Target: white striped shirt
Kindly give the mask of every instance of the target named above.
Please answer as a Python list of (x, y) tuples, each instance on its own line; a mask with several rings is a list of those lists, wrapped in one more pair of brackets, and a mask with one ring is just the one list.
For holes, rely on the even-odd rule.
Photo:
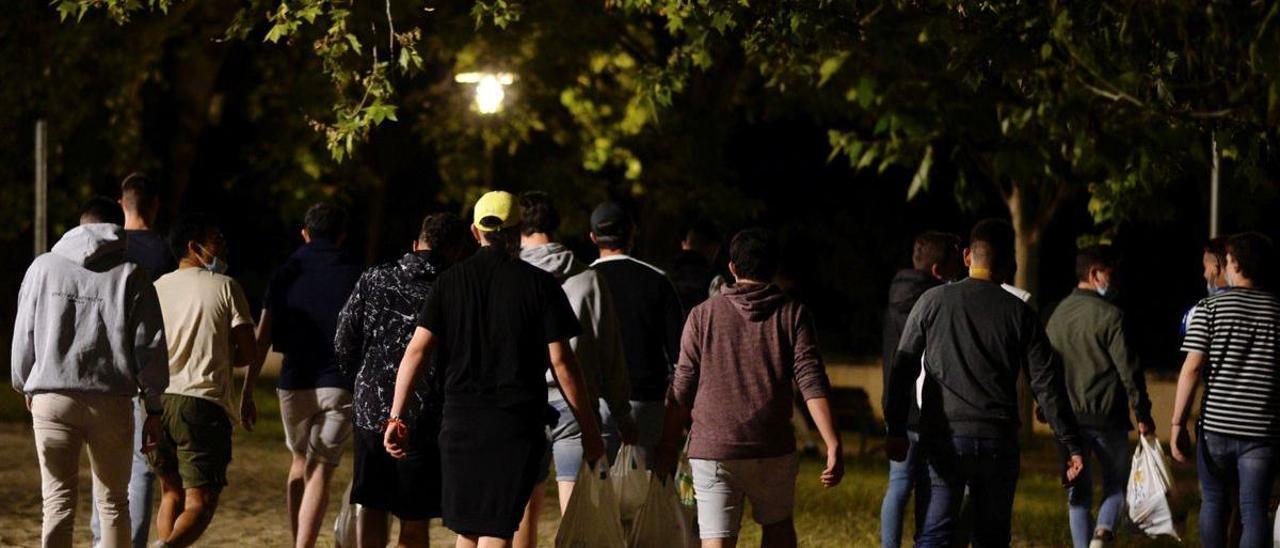
[(1206, 386), (1201, 414), (1202, 427), (1207, 431), (1228, 435), (1253, 438), (1280, 438), (1280, 358), (1276, 346), (1280, 339), (1280, 300), (1272, 293), (1254, 289), (1237, 288), (1202, 300), (1189, 320), (1182, 348), (1183, 352), (1196, 352), (1208, 355), (1208, 366), (1203, 374)]

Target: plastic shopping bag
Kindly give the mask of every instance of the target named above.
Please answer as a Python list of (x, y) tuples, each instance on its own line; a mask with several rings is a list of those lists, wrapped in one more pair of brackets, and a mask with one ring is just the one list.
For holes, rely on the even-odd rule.
[(357, 529), (358, 505), (349, 503), (353, 486), (353, 481), (347, 487), (341, 500), (342, 504), (334, 524), (334, 543), (337, 548), (357, 548)]
[(690, 463), (688, 457), (689, 441), (687, 437), (686, 442), (680, 454), (674, 480), (682, 514), (684, 515), (686, 526), (686, 543), (678, 546), (700, 546), (697, 518), (696, 496)]
[(584, 463), (579, 471), (573, 491), (567, 504), (555, 541), (555, 548), (623, 547), (626, 542), (619, 511), (607, 473), (606, 463), (602, 460), (592, 467)]
[(1276, 514), (1276, 520), (1273, 526), (1273, 548), (1280, 548), (1280, 507), (1278, 507)]
[(1158, 438), (1154, 436), (1140, 436), (1139, 443), (1133, 457), (1127, 492), (1127, 504), (1129, 508), (1129, 518), (1141, 531), (1150, 537), (1166, 535), (1178, 538), (1172, 522), (1172, 515), (1167, 497), (1172, 485), (1168, 462)]
[(678, 495), (674, 478), (661, 479), (654, 475), (648, 485), (647, 496), (635, 519), (628, 544), (629, 548), (685, 548), (698, 545), (689, 543), (690, 538), (697, 538), (691, 532), (688, 517)]
[(620, 449), (613, 465), (610, 470), (610, 481), (619, 506), (621, 518), (625, 523), (634, 520), (639, 509), (645, 503), (649, 482), (649, 473), (642, 458), (632, 445), (623, 445)]

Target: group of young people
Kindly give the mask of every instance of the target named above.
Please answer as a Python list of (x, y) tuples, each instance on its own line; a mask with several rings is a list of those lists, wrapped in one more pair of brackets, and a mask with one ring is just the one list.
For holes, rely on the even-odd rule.
[[(1018, 377), (1025, 374), (1037, 404), (1036, 415), (1053, 429), (1062, 457), (1072, 544), (1077, 548), (1098, 548), (1113, 543), (1124, 507), (1130, 460), (1129, 434), (1135, 421), (1140, 436), (1157, 435), (1143, 369), (1126, 336), (1124, 314), (1116, 304), (1119, 258), (1108, 245), (1079, 249), (1074, 267), (1078, 286), (1056, 306), (1045, 325), (1021, 295), (1007, 287), (1016, 271), (1013, 227), (1004, 220), (984, 220), (975, 226), (965, 247), (957, 235), (929, 231), (915, 239), (912, 268), (897, 273), (891, 285), (885, 332), (885, 388), (883, 406), (888, 432), (886, 451), (890, 459), (890, 480), (881, 511), (881, 545), (900, 546), (905, 511), (914, 491), (915, 545), (925, 547), (960, 545), (1009, 546), (1014, 493), (1020, 472)], [(1198, 385), (1205, 387), (1195, 431), (1195, 454), (1201, 494), (1199, 533), (1202, 546), (1264, 547), (1271, 542), (1270, 501), (1280, 437), (1280, 303), (1269, 284), (1276, 255), (1271, 240), (1256, 232), (1212, 240), (1204, 249), (1203, 266), (1209, 295), (1187, 314), (1181, 350), (1187, 354), (1178, 382), (1168, 433), (1173, 459), (1186, 463), (1192, 456), (1189, 420)], [(1094, 475), (1100, 479), (1103, 499), (1095, 514), (1092, 503)]]
[[(295, 546), (315, 545), (329, 501), (329, 484), (350, 439), (355, 461), (349, 503), (358, 505), (358, 545), (386, 546), (389, 515), (400, 519), (400, 546), (426, 546), (429, 520), (440, 516), (462, 546), (535, 546), (543, 483), (554, 467), (562, 511), (571, 496), (579, 469), (610, 461), (624, 443), (656, 474), (670, 475), (687, 452), (696, 492), (699, 530), (705, 546), (734, 546), (747, 499), (770, 547), (796, 545), (792, 515), (798, 466), (792, 416), (802, 400), (827, 448), (821, 484), (834, 487), (843, 478), (842, 447), (827, 400), (829, 386), (810, 313), (773, 283), (782, 256), (774, 234), (757, 228), (740, 232), (730, 241), (727, 277), (713, 266), (721, 243), (713, 230), (692, 228), (670, 274), (629, 255), (636, 227), (626, 209), (609, 201), (592, 211), (590, 237), (600, 256), (589, 264), (556, 240), (560, 217), (551, 195), (489, 191), (475, 203), (470, 223), (449, 213), (429, 215), (400, 259), (364, 270), (343, 251), (347, 219), (341, 208), (323, 202), (308, 209), (300, 230), (303, 243), (272, 275), (256, 323), (241, 285), (228, 275), (227, 240), (212, 217), (191, 214), (176, 221), (166, 241), (150, 230), (160, 202), (151, 180), (136, 174), (124, 179), (119, 200), (93, 199), (81, 211), (80, 223), (30, 265), (21, 287), (12, 348), (12, 386), (28, 399), (43, 485), (43, 544), (58, 547), (72, 545), (80, 453), (88, 448), (93, 480), (95, 546), (148, 546), (155, 477), (161, 484), (155, 546), (191, 546), (208, 529), (227, 483), (234, 424), (252, 430), (258, 417), (253, 390), (270, 348), (284, 354), (277, 389), (286, 445), (292, 455), (285, 493)], [(238, 391), (232, 376), (235, 367), (247, 370)]]

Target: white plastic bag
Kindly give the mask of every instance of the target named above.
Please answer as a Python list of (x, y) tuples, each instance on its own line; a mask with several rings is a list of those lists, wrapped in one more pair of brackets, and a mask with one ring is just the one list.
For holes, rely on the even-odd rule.
[(334, 524), (334, 543), (337, 548), (357, 548), (357, 531), (358, 505), (349, 503), (354, 481), (349, 483), (341, 500), (341, 505)]
[(1172, 515), (1167, 497), (1172, 485), (1168, 462), (1158, 438), (1150, 436), (1141, 436), (1133, 457), (1127, 492), (1127, 504), (1129, 508), (1129, 518), (1141, 531), (1150, 537), (1165, 535), (1179, 538), (1173, 526)]
[(577, 548), (620, 547), (625, 545), (625, 537), (618, 508), (607, 473), (606, 464), (602, 458), (595, 466), (589, 466), (584, 462), (579, 471), (573, 491), (568, 502), (555, 539), (555, 548)]
[(633, 446), (624, 445), (620, 448), (614, 463), (610, 469), (610, 481), (617, 500), (621, 518), (623, 522), (629, 522), (634, 520), (641, 506), (645, 503), (649, 482), (649, 473), (643, 459)]
[(689, 538), (696, 538), (696, 534), (692, 532), (685, 509), (677, 492), (675, 478), (660, 479), (654, 475), (648, 486), (646, 499), (637, 513), (628, 542), (628, 548), (685, 548), (698, 545), (689, 543)]
[(1274, 522), (1273, 526), (1273, 548), (1280, 548), (1280, 507), (1277, 508), (1275, 524)]

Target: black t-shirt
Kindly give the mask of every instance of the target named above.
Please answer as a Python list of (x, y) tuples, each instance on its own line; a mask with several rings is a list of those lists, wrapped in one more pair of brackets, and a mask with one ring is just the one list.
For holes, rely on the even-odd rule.
[(126, 230), (126, 248), (125, 255), (131, 261), (136, 263), (144, 269), (153, 281), (166, 274), (176, 269), (176, 263), (169, 247), (163, 238), (148, 230)]
[(559, 283), (549, 274), (499, 250), (484, 246), (473, 256), (446, 271), (438, 278), (419, 315), (418, 325), (429, 330), (439, 338), (436, 363), (444, 380), (446, 405), (493, 405), (501, 407), (546, 402), (545, 373), (550, 366), (547, 344), (580, 335), (581, 327)]
[(661, 270), (625, 255), (617, 255), (597, 260), (591, 267), (603, 276), (609, 287), (614, 302), (628, 367), (632, 391), (632, 401), (662, 401), (666, 394), (674, 365), (678, 359), (684, 321), (681, 305), (673, 284)]

